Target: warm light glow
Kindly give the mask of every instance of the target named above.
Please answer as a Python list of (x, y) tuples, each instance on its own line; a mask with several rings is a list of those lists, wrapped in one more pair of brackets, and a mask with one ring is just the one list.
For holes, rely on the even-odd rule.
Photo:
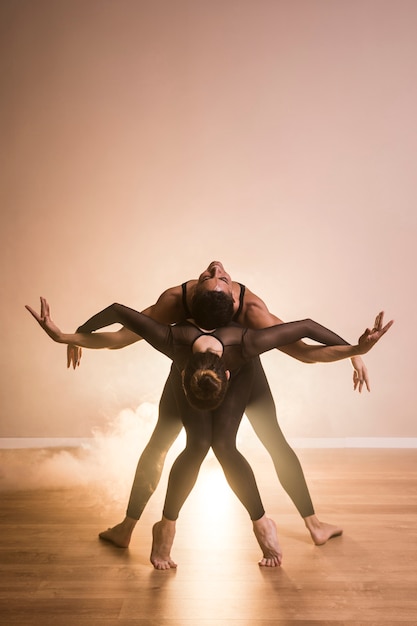
[(206, 464), (202, 467), (198, 481), (195, 487), (199, 510), (205, 516), (212, 520), (219, 517), (223, 518), (226, 510), (230, 507), (232, 499), (235, 497), (227, 482), (221, 467), (215, 458), (207, 460)]
[[(220, 528), (224, 529), (230, 526), (229, 522), (233, 514), (233, 509), (243, 508), (232, 491), (227, 482), (221, 467), (211, 451), (201, 467), (198, 479), (184, 506), (181, 515), (191, 515), (194, 520), (198, 520), (196, 527), (196, 536), (204, 535), (207, 541), (212, 534), (214, 539), (218, 533)], [(213, 534), (213, 525), (217, 529)]]
[[(194, 547), (195, 551), (203, 550), (206, 561), (211, 553), (215, 554), (219, 549), (219, 545), (231, 545), (237, 533), (243, 533), (250, 532), (251, 522), (245, 510), (227, 483), (221, 467), (214, 456), (209, 456), (203, 464), (196, 485), (187, 500), (182, 510), (177, 529), (176, 546)], [(183, 530), (186, 519), (191, 520), (192, 524), (187, 524), (187, 532), (185, 536)]]

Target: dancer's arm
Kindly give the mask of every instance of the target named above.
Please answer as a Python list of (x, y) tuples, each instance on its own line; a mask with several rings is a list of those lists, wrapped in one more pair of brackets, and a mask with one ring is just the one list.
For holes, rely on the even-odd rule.
[[(90, 349), (101, 349), (105, 348), (114, 350), (123, 348), (136, 342), (142, 339), (140, 335), (132, 331), (125, 327), (115, 331), (106, 331), (90, 335), (85, 335), (82, 339), (82, 344), (72, 344), (68, 341), (67, 356), (67, 367), (72, 367), (75, 369), (80, 364), (81, 356), (81, 346)], [(182, 303), (182, 291), (180, 286), (176, 286), (165, 290), (154, 304), (142, 311), (143, 314), (163, 324), (170, 324), (177, 323), (185, 319), (185, 314)]]
[[(166, 290), (162, 293), (154, 304), (141, 311), (142, 314), (164, 325), (168, 325), (184, 321), (185, 316), (182, 304), (182, 299), (180, 287), (174, 287)], [(122, 348), (143, 338), (140, 332), (136, 332), (122, 322), (119, 323), (123, 323), (123, 328), (118, 331), (99, 334), (105, 334), (110, 345), (106, 346), (112, 349)], [(119, 308), (119, 314), (122, 315), (121, 311)], [(128, 309), (128, 307), (123, 308)]]
[(386, 333), (393, 323), (392, 320), (383, 327), (383, 311), (377, 315), (373, 329), (367, 329), (359, 339), (357, 345), (350, 345), (338, 335), (314, 321), (309, 319), (283, 324), (261, 330), (247, 330), (244, 337), (245, 356), (252, 357), (277, 347), (288, 344), (303, 338), (308, 338), (326, 345), (334, 346), (334, 360), (339, 360), (363, 354), (369, 351), (382, 336)]
[[(260, 329), (275, 325), (284, 323), (282, 320), (270, 312), (263, 300), (254, 294), (248, 289), (246, 289), (245, 296), (245, 305), (238, 320), (241, 325), (249, 328)], [(304, 363), (333, 362), (340, 359), (339, 353), (338, 349), (334, 350), (333, 346), (311, 345), (300, 340), (288, 345), (278, 347), (278, 350)], [(354, 390), (361, 392), (364, 384), (370, 392), (370, 382), (368, 372), (363, 360), (360, 356), (356, 356), (350, 359), (354, 370), (353, 375)]]
[[(247, 289), (245, 295), (245, 306), (241, 316), (238, 321), (243, 327), (254, 329), (263, 329), (285, 323), (285, 322), (270, 312), (264, 301)], [(315, 345), (307, 344), (300, 339), (284, 345), (275, 346), (279, 350), (296, 359), (306, 363), (325, 362), (331, 362), (335, 360), (339, 360), (338, 353), (333, 350), (333, 346), (327, 345)]]
[[(115, 331), (104, 331), (96, 334), (86, 335), (78, 339), (78, 345), (67, 340), (67, 367), (76, 369), (80, 364), (82, 351), (82, 347), (90, 349), (109, 349), (114, 350), (126, 347), (142, 339), (140, 335), (124, 327), (119, 330)], [(156, 303), (142, 311), (142, 313), (164, 324), (170, 324), (183, 321), (185, 317), (182, 305), (182, 297), (181, 286), (166, 289), (158, 299)]]
[(119, 304), (113, 304), (92, 317), (72, 334), (64, 333), (54, 324), (50, 317), (50, 309), (46, 300), (41, 297), (41, 311), (40, 315), (32, 307), (26, 306), (28, 310), (52, 339), (59, 343), (73, 344), (83, 347), (102, 347), (102, 338), (105, 333), (89, 334), (96, 330), (117, 323), (123, 324), (130, 331), (140, 333), (143, 338), (161, 352), (172, 358), (170, 326), (157, 322), (144, 314)]

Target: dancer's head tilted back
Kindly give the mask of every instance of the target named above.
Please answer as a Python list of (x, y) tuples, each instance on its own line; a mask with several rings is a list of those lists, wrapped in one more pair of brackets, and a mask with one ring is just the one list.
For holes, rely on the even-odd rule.
[(191, 357), (182, 373), (183, 387), (186, 396), (190, 404), (195, 408), (202, 410), (212, 410), (218, 407), (222, 403), (228, 388), (229, 371), (225, 369), (223, 359), (213, 352), (207, 351), (205, 352), (197, 352)]
[[(232, 320), (234, 312), (233, 286), (232, 279), (219, 261), (213, 261), (199, 276), (191, 302), (191, 313), (196, 324), (204, 330), (212, 330), (229, 324)], [(202, 410), (212, 410), (218, 407), (223, 400), (227, 390), (230, 372), (226, 370), (222, 358), (218, 352), (209, 350), (201, 352), (195, 352), (182, 373), (183, 381), (183, 388), (189, 402), (193, 407)]]
[(231, 293), (232, 291), (232, 280), (230, 275), (225, 271), (223, 264), (219, 261), (212, 261), (204, 271), (200, 275), (198, 279), (198, 284), (206, 284), (208, 290), (214, 290), (223, 291)]
[(208, 330), (227, 325), (232, 319), (234, 306), (231, 277), (224, 269), (223, 265), (218, 261), (213, 261), (199, 277), (191, 303), (191, 311), (194, 319), (201, 328)]

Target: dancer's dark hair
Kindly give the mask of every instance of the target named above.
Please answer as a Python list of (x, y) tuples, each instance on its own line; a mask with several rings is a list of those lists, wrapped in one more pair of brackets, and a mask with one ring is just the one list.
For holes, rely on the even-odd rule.
[(212, 352), (197, 352), (189, 360), (183, 372), (183, 388), (189, 402), (193, 407), (202, 410), (213, 410), (221, 404), (225, 396), (228, 385), (228, 379), (222, 358)]
[(191, 312), (194, 319), (198, 326), (206, 330), (212, 330), (219, 327), (225, 326), (232, 321), (234, 304), (232, 295), (219, 291), (207, 291), (199, 289), (199, 285), (197, 285), (191, 301)]

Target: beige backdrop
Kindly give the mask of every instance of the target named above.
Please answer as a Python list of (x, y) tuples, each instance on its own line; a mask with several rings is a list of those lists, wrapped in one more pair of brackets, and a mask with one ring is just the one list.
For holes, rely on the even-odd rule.
[(86, 437), (116, 419), (123, 408), (135, 409), (144, 402), (157, 403), (170, 363), (143, 343), (119, 351), (85, 352), (80, 370), (66, 371), (65, 347), (52, 344), (24, 309), (24, 303), (36, 305), (41, 294), (50, 300), (55, 321), (68, 332), (105, 305), (117, 300), (140, 309), (152, 303), (164, 288), (196, 276), (213, 259), (221, 259), (232, 275), (263, 297), (272, 311), (287, 321), (310, 316), (354, 341), (382, 307), (397, 322), (389, 334), (367, 358), (373, 388), (371, 394), (352, 392), (350, 363), (306, 366), (275, 352), (264, 359), (284, 430), (289, 437), (417, 437), (415, 368), (414, 295), (416, 256), (416, 198), (417, 4), (414, 0), (84, 0), (3, 0), (0, 6), (2, 91), (2, 254), (1, 437)]

